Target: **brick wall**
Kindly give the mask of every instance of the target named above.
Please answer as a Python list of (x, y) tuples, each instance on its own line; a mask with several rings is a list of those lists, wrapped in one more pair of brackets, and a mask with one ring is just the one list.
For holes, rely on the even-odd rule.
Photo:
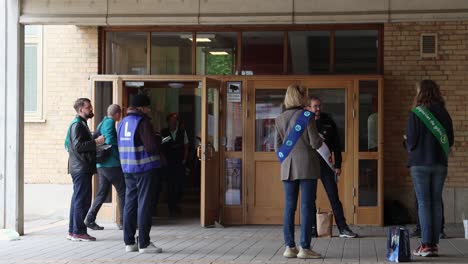
[(97, 27), (55, 26), (44, 26), (43, 83), (44, 112), (46, 123), (25, 123), (24, 156), (25, 183), (71, 183), (71, 179), (67, 174), (67, 167), (68, 155), (64, 149), (63, 143), (68, 126), (74, 116), (73, 102), (77, 97), (91, 97), (91, 91), (88, 84), (88, 76), (97, 73), (98, 47)]
[[(384, 74), (385, 78), (384, 107), (384, 137), (385, 147), (384, 154), (385, 188), (387, 192), (394, 187), (412, 186), (410, 175), (405, 165), (407, 156), (402, 147), (402, 138), (406, 125), (408, 114), (415, 92), (415, 83), (420, 80), (428, 78), (436, 81), (440, 86), (447, 105), (448, 110), (452, 117), (455, 133), (455, 141), (453, 152), (450, 156), (449, 163), (448, 178), (446, 182), (446, 187), (468, 187), (468, 62), (468, 21), (462, 22), (434, 22), (412, 23), (394, 23), (386, 24), (384, 28)], [(420, 58), (420, 33), (438, 33), (438, 58)]]

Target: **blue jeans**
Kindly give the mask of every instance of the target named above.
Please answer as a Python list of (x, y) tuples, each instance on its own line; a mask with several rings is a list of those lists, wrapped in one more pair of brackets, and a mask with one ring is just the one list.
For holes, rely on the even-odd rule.
[(284, 212), (284, 225), (283, 229), (284, 235), (285, 245), (291, 247), (295, 247), (294, 231), (294, 219), (297, 206), (297, 201), (300, 187), (301, 191), (301, 247), (305, 249), (310, 249), (310, 247), (312, 236), (312, 228), (316, 214), (315, 204), (317, 185), (317, 179), (309, 179), (305, 180), (293, 180), (295, 181), (284, 180), (283, 183), (285, 194), (285, 200), (286, 200)]
[[(321, 158), (320, 169), (321, 173), (321, 177), (320, 179), (327, 194), (329, 201), (331, 205), (335, 220), (339, 230), (341, 231), (347, 227), (346, 220), (344, 216), (343, 208), (338, 194), (338, 189), (337, 184), (335, 180), (335, 173), (328, 165), (323, 158)], [(314, 219), (314, 223), (316, 222)]]
[(152, 183), (153, 179), (156, 175), (156, 170), (151, 170), (151, 171), (140, 173), (125, 173), (126, 193), (124, 211), (124, 241), (126, 245), (131, 245), (135, 244), (135, 233), (138, 226), (138, 242), (140, 248), (146, 248), (150, 242), (150, 238), (149, 234), (151, 229), (152, 221), (152, 206), (153, 196)]
[(71, 201), (70, 213), (69, 218), (69, 227), (68, 232), (75, 234), (87, 234), (87, 228), (84, 223), (84, 220), (89, 209), (91, 204), (92, 192), (92, 178), (93, 174), (89, 173), (78, 173), (76, 174), (72, 174), (73, 188), (73, 193)]
[(431, 166), (412, 166), (410, 170), (418, 203), (418, 214), (421, 226), (421, 243), (439, 244), (439, 237), (442, 224), (443, 213), (442, 204), (442, 192), (447, 173), (447, 167), (442, 165), (435, 165)]

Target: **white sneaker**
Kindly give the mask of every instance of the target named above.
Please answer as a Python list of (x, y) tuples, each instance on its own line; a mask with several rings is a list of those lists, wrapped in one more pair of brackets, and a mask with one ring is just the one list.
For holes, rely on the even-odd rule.
[(125, 247), (125, 251), (128, 252), (134, 252), (138, 251), (138, 247), (137, 244), (133, 244), (131, 245), (126, 245)]
[(296, 258), (298, 254), (299, 250), (295, 247), (289, 248), (291, 247), (287, 246), (283, 254), (284, 257), (287, 258)]
[(148, 246), (145, 248), (139, 248), (139, 253), (144, 253), (148, 254), (157, 253), (162, 253), (162, 248), (156, 247), (151, 241)]
[(318, 259), (323, 257), (318, 253), (313, 251), (314, 250), (308, 249), (304, 249), (302, 247), (297, 255), (297, 258), (304, 259)]

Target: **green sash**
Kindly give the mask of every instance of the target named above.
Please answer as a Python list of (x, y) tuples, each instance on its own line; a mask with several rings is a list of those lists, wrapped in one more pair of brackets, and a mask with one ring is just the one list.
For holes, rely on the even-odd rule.
[(416, 115), (426, 126), (436, 138), (437, 140), (441, 145), (446, 157), (448, 157), (449, 149), (449, 144), (447, 134), (445, 129), (440, 123), (432, 114), (428, 109), (423, 106), (414, 107), (411, 111), (416, 114)]

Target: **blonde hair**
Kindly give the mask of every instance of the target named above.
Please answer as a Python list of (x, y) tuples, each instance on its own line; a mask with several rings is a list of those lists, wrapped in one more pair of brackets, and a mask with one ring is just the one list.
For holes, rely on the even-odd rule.
[(307, 97), (307, 89), (298, 85), (294, 84), (292, 84), (288, 86), (285, 97), (284, 102), (284, 106), (286, 109), (294, 107), (303, 107)]

